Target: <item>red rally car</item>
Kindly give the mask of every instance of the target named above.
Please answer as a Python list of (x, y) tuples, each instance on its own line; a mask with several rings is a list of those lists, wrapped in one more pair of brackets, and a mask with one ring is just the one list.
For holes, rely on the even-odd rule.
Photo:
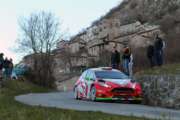
[(85, 71), (82, 74), (74, 86), (74, 95), (75, 99), (88, 99), (94, 101), (114, 100), (131, 101), (141, 102), (142, 100), (142, 90), (140, 84), (131, 79), (123, 73), (121, 71), (110, 68), (93, 68)]

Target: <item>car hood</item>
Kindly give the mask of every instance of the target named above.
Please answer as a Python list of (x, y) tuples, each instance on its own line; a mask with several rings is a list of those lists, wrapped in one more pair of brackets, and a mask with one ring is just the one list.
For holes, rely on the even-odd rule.
[(129, 84), (130, 82), (131, 84), (131, 79), (102, 79), (105, 80), (107, 82), (111, 82), (112, 83), (124, 86)]

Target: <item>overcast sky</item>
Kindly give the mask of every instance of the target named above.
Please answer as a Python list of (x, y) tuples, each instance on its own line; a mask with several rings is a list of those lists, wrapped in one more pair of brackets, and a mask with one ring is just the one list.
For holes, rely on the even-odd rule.
[(109, 11), (112, 8), (118, 5), (121, 1), (122, 0), (0, 0), (0, 52), (1, 52), (5, 53), (5, 57), (11, 58), (9, 57), (13, 58), (16, 63), (21, 59), (20, 55), (12, 50), (16, 44), (15, 42), (18, 37), (19, 32), (18, 23), (18, 19), (22, 16), (28, 16), (30, 13), (43, 10), (44, 11), (49, 11), (53, 13), (58, 17), (60, 18), (60, 22), (63, 21), (62, 23), (62, 27), (63, 31), (68, 29), (69, 33), (69, 35), (74, 35), (84, 28), (88, 27), (92, 22)]

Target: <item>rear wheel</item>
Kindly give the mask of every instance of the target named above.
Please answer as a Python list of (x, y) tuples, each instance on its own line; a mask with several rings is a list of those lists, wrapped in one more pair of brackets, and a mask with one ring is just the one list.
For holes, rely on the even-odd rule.
[(93, 86), (91, 89), (90, 95), (90, 99), (93, 101), (96, 101), (96, 88)]
[(77, 87), (75, 87), (74, 90), (74, 97), (77, 101), (78, 100), (80, 99), (79, 94)]

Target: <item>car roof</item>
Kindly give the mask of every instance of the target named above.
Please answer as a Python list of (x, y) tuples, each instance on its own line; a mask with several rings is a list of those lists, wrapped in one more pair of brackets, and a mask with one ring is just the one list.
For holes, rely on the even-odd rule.
[(116, 71), (121, 72), (121, 71), (114, 69), (113, 69), (110, 67), (100, 67), (96, 68), (91, 68), (88, 70), (97, 71)]

